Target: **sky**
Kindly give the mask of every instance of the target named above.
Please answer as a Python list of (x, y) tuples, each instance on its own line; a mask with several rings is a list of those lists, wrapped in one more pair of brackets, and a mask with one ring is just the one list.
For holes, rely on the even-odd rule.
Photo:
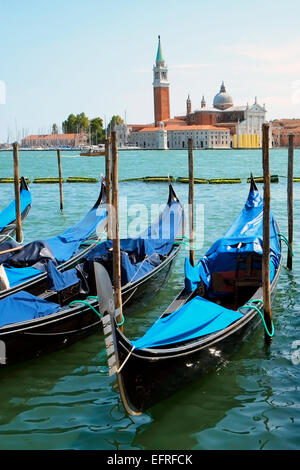
[(153, 123), (153, 69), (157, 48), (157, 35), (161, 36), (162, 49), (169, 71), (171, 116), (185, 114), (186, 98), (190, 94), (193, 109), (200, 108), (201, 97), (205, 96), (207, 106), (211, 106), (215, 94), (219, 91), (223, 79), (235, 105), (252, 104), (257, 95), (258, 104), (266, 104), (268, 119), (300, 117), (300, 0), (253, 0), (249, 2), (237, 0), (150, 0), (116, 0), (112, 2), (99, 0), (0, 0), (0, 142), (19, 139), (28, 134), (48, 133), (53, 123), (60, 125), (70, 113), (84, 113), (90, 118), (99, 116), (108, 123), (113, 114), (121, 115), (130, 124)]

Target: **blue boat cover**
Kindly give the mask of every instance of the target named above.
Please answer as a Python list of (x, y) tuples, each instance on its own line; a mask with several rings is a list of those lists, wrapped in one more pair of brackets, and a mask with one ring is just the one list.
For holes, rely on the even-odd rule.
[[(194, 291), (202, 280), (208, 290), (210, 296), (211, 280), (213, 273), (237, 274), (237, 255), (241, 256), (251, 254), (258, 254), (258, 260), (253, 256), (253, 269), (261, 270), (261, 258), (263, 246), (263, 200), (257, 189), (251, 189), (244, 208), (223, 237), (215, 242), (196, 266), (192, 267), (187, 258), (185, 264), (185, 287), (188, 293)], [(216, 303), (198, 296), (193, 299), (171, 314), (161, 318), (146, 332), (144, 336), (131, 343), (137, 349), (156, 347), (186, 341), (216, 332), (225, 328), (242, 317), (241, 313), (233, 310), (227, 309)], [(281, 257), (279, 238), (275, 220), (271, 212), (270, 217), (270, 278), (273, 279)]]
[(148, 330), (144, 336), (131, 343), (136, 349), (151, 348), (186, 341), (216, 332), (225, 328), (243, 316), (241, 313), (231, 310), (225, 308), (201, 297), (197, 296), (173, 313), (165, 317), (158, 319), (154, 325)]
[[(69, 260), (77, 251), (80, 245), (91, 235), (96, 231), (98, 224), (102, 222), (107, 216), (107, 210), (105, 206), (99, 205), (91, 209), (81, 221), (65, 231), (60, 235), (44, 240), (46, 241), (39, 240), (29, 243), (17, 252), (8, 254), (2, 256), (0, 262), (4, 263), (4, 267), (11, 287), (32, 279), (46, 270), (46, 266), (49, 260), (55, 261), (56, 260), (59, 264)], [(22, 264), (28, 267), (21, 267)]]
[(43, 271), (36, 269), (32, 267), (17, 268), (6, 265), (4, 265), (5, 272), (7, 276), (10, 286), (11, 287), (17, 286), (18, 285), (31, 279), (32, 279), (43, 272)]
[(208, 289), (211, 280), (211, 276), (207, 265), (201, 257), (200, 261), (194, 266), (191, 265), (189, 258), (185, 258), (185, 290), (189, 293), (194, 291), (202, 279)]
[(58, 292), (66, 288), (76, 284), (80, 281), (79, 277), (78, 277), (76, 268), (70, 269), (63, 272), (59, 271), (56, 267), (52, 261), (48, 261), (47, 268), (48, 288)]
[[(217, 240), (193, 269), (186, 260), (185, 271), (185, 283), (188, 293), (196, 288), (199, 281), (202, 279), (209, 289), (212, 273), (235, 272), (237, 265), (237, 254), (246, 256), (247, 254), (254, 253), (262, 256), (263, 250), (263, 199), (257, 189), (252, 189), (249, 193), (245, 206), (223, 237)], [(279, 263), (281, 254), (278, 233), (275, 219), (272, 213), (270, 213), (270, 276), (271, 282)], [(256, 269), (261, 269), (261, 263), (257, 262)]]
[[(16, 220), (15, 201), (14, 199), (0, 214), (0, 231), (2, 230), (8, 225), (12, 223)], [(26, 189), (22, 189), (20, 193), (20, 202), (21, 214), (23, 213), (32, 202), (31, 195), (30, 191)]]
[(20, 291), (7, 297), (0, 301), (0, 327), (7, 325), (35, 319), (55, 313), (61, 309), (60, 305), (42, 299), (24, 291)]
[[(167, 205), (157, 221), (150, 226), (136, 238), (120, 239), (121, 259), (121, 275), (122, 285), (138, 280), (152, 270), (162, 262), (161, 256), (168, 255), (174, 244), (175, 239), (182, 234), (181, 229), (182, 229), (184, 213), (180, 202), (175, 201)], [(103, 262), (106, 258), (107, 264), (111, 264), (112, 252), (112, 241), (106, 241), (92, 249), (85, 258), (88, 261), (96, 261)]]
[(92, 208), (82, 220), (72, 227), (69, 228), (60, 235), (58, 236), (49, 238), (45, 240), (50, 247), (55, 259), (60, 263), (67, 261), (76, 253), (80, 245), (91, 235), (96, 231), (98, 224), (106, 218), (107, 214), (107, 208), (99, 206), (100, 207)]

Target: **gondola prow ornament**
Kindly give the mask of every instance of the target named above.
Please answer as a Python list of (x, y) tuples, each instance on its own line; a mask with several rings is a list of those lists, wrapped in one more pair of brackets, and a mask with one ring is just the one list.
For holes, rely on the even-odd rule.
[(118, 366), (118, 359), (112, 333), (113, 321), (115, 313), (115, 307), (113, 287), (108, 273), (104, 266), (95, 262), (94, 265), (97, 294), (99, 305), (99, 313), (101, 314), (107, 357), (109, 368), (109, 375), (112, 375), (116, 373)]

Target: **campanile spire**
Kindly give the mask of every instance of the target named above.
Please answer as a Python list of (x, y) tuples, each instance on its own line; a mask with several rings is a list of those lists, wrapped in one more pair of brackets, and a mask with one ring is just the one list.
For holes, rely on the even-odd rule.
[(165, 63), (162, 51), (160, 36), (158, 36), (158, 45), (156, 58), (156, 62), (153, 68), (153, 74), (154, 104), (154, 114), (155, 126), (159, 126), (159, 123), (162, 121), (170, 118), (169, 89), (168, 74), (168, 69)]
[(158, 35), (158, 46), (156, 58), (156, 64), (157, 66), (160, 65), (164, 66), (164, 60), (162, 52), (161, 44), (160, 39), (160, 35)]

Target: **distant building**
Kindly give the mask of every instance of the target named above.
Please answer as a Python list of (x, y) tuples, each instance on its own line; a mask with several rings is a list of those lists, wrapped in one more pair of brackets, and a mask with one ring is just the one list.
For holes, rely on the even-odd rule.
[(219, 92), (214, 98), (212, 107), (207, 107), (204, 96), (202, 97), (200, 109), (192, 111), (192, 102), (189, 94), (186, 103), (186, 115), (170, 118), (170, 106), (168, 72), (162, 52), (161, 42), (159, 35), (156, 60), (153, 70), (154, 116), (154, 124), (128, 126), (127, 140), (129, 145), (138, 146), (145, 149), (174, 149), (187, 148), (188, 137), (193, 137), (194, 147), (202, 149), (251, 148), (260, 148), (262, 144), (262, 125), (265, 121), (266, 111), (265, 106), (258, 105), (256, 97), (253, 105), (234, 106), (232, 98), (227, 92), (223, 81)]
[(208, 125), (226, 127), (230, 130), (231, 137), (230, 142), (231, 147), (236, 148), (259, 148), (262, 144), (262, 125), (265, 121), (266, 110), (264, 106), (258, 105), (256, 97), (253, 105), (239, 106), (234, 106), (232, 98), (226, 91), (223, 81), (219, 92), (214, 98), (212, 108), (207, 108), (203, 96), (200, 109), (189, 113), (186, 118), (187, 124), (192, 125), (196, 124), (201, 125)]
[(292, 134), (294, 135), (294, 144), (296, 147), (300, 147), (300, 119), (283, 119), (277, 120), (272, 121), (272, 133), (273, 147), (287, 147), (289, 140), (289, 135)]
[(128, 142), (129, 128), (126, 124), (119, 124), (114, 126), (114, 130), (116, 131), (118, 146), (120, 147), (124, 147), (128, 146)]
[(11, 148), (11, 144), (5, 143), (0, 143), (0, 150), (10, 150)]
[(170, 124), (166, 126), (161, 121), (159, 129), (155, 127), (147, 127), (130, 134), (130, 140), (133, 145), (146, 149), (180, 149), (188, 147), (188, 138), (193, 137), (194, 148), (205, 149), (211, 149), (216, 148), (223, 149), (230, 148), (230, 130), (225, 127), (217, 127), (209, 125), (202, 125)]
[(88, 135), (83, 133), (76, 134), (71, 133), (69, 134), (59, 134), (37, 135), (30, 135), (23, 139), (21, 144), (23, 148), (34, 147), (40, 147), (44, 148), (55, 147), (80, 147), (88, 144)]

